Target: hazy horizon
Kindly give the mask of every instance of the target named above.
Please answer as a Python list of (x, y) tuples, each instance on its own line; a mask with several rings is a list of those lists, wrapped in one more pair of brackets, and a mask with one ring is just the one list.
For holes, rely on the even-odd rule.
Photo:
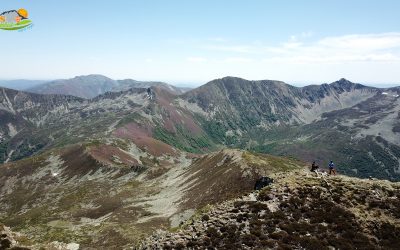
[(344, 77), (352, 81), (380, 85), (386, 83), (393, 84), (400, 83), (400, 17), (398, 13), (400, 1), (391, 0), (375, 1), (350, 1), (340, 0), (332, 2), (310, 0), (306, 3), (288, 0), (276, 2), (256, 0), (251, 2), (213, 1), (141, 1), (57, 1), (43, 0), (33, 1), (4, 1), (0, 6), (0, 12), (25, 7), (34, 26), (25, 32), (0, 31), (2, 42), (2, 57), (5, 62), (0, 69), (0, 79), (61, 79), (98, 72), (111, 78), (128, 78), (142, 80), (160, 80), (174, 84), (185, 83), (196, 85), (221, 77), (232, 75), (247, 79), (275, 79), (287, 82), (312, 83), (332, 82)]
[[(108, 77), (115, 80), (119, 80), (130, 79), (140, 81), (147, 81), (164, 82), (178, 87), (182, 87), (195, 88), (203, 85), (211, 81), (220, 78), (211, 79), (205, 82), (182, 82), (166, 81), (158, 79), (153, 80), (149, 79), (148, 80), (129, 78), (114, 78)], [(19, 81), (27, 81), (38, 82), (33, 85), (38, 85), (42, 83), (48, 83), (53, 81), (71, 79), (77, 76), (75, 76), (63, 79), (0, 79), (0, 87), (11, 87), (6, 84), (2, 85), (5, 83), (10, 83), (14, 81), (18, 82)], [(331, 83), (340, 80), (341, 78), (331, 82), (327, 82), (299, 81), (284, 81), (280, 79), (249, 79), (243, 78), (250, 81), (267, 80), (273, 80), (285, 82), (287, 84), (292, 85), (297, 87), (301, 87), (309, 85), (319, 85), (327, 83)], [(359, 82), (353, 81), (345, 77), (342, 77), (354, 83), (362, 84), (368, 86), (382, 88), (392, 87), (396, 87), (400, 86), (400, 83), (383, 83)], [(15, 88), (21, 90), (28, 88), (21, 88)], [(101, 75), (103, 74), (88, 74), (91, 75)], [(233, 77), (239, 77), (237, 76), (230, 76)], [(82, 76), (87, 76), (86, 74)], [(223, 77), (228, 77), (227, 75)], [(107, 77), (109, 76), (102, 75)]]

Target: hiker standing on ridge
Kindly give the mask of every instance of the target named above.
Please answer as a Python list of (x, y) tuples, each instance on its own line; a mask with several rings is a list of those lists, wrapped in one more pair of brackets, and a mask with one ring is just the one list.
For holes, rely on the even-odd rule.
[(329, 166), (328, 164), (329, 168), (329, 175), (331, 175), (333, 173), (335, 176), (336, 174), (335, 166), (333, 162), (334, 161), (330, 161)]

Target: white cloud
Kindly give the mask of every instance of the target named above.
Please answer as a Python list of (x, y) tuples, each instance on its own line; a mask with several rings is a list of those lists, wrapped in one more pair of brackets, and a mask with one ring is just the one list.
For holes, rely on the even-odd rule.
[(335, 48), (347, 50), (358, 50), (356, 51), (365, 50), (369, 51), (374, 50), (379, 50), (396, 48), (400, 48), (400, 33), (383, 33), (381, 34), (376, 34), (354, 35), (350, 35), (335, 37), (329, 37), (322, 39), (318, 41), (317, 46), (321, 46), (331, 48)]
[(308, 42), (302, 41), (301, 37), (310, 37), (314, 35), (312, 32), (304, 32), (299, 36), (291, 36), (288, 41), (283, 42), (277, 46), (271, 46), (260, 43), (254, 43), (246, 45), (213, 45), (205, 46), (204, 49), (228, 53), (231, 58), (242, 57), (238, 54), (245, 54), (252, 55), (252, 58), (247, 58), (247, 60), (260, 60), (266, 62), (293, 63), (332, 63), (361, 62), (365, 61), (372, 62), (388, 62), (400, 60), (400, 33), (362, 34), (356, 34), (332, 37), (327, 37)]
[(194, 71), (190, 64), (183, 65), (188, 78), (192, 75), (200, 75), (202, 79), (211, 79), (228, 75), (233, 75), (251, 79), (274, 79), (307, 83), (311, 82), (318, 83), (334, 81), (343, 77), (356, 82), (367, 83), (391, 83), (400, 82), (400, 36), (400, 32), (373, 34), (354, 34), (339, 36), (319, 37), (311, 32), (305, 32), (274, 45), (261, 41), (235, 44), (232, 40), (224, 42), (214, 42), (208, 41), (208, 44), (196, 44), (195, 49), (202, 49), (201, 53), (206, 57), (203, 59), (193, 58), (189, 61), (204, 61), (207, 57), (207, 63), (198, 64)]
[(384, 33), (385, 34), (350, 35), (324, 38), (308, 44), (295, 41), (286, 42), (279, 46), (275, 47), (269, 47), (265, 50), (269, 52), (264, 55), (267, 58), (262, 61), (274, 62), (305, 63), (332, 63), (361, 62), (365, 61), (372, 62), (391, 62), (400, 60), (400, 33)]
[(262, 60), (263, 62), (276, 63), (300, 63), (304, 64), (311, 63), (339, 63), (362, 62), (400, 62), (400, 57), (389, 53), (384, 54), (377, 54), (355, 55), (347, 55), (343, 54), (324, 56), (300, 55), (296, 56), (282, 57), (274, 57), (266, 58)]

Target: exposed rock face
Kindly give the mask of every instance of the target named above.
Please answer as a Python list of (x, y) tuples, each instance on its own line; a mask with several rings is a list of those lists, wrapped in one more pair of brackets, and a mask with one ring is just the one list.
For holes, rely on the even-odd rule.
[(79, 107), (85, 104), (84, 100), (76, 97), (59, 95), (40, 95), (4, 88), (0, 88), (0, 132), (1, 136), (0, 143), (0, 162), (18, 159), (28, 156), (44, 147), (48, 140), (49, 134), (45, 135), (35, 132), (38, 128), (46, 127), (50, 124), (62, 124), (67, 114), (71, 112), (74, 108)]
[(60, 144), (67, 145), (71, 143), (80, 142), (89, 139), (90, 135), (96, 134), (99, 136), (108, 133), (118, 116), (125, 116), (139, 107), (145, 106), (148, 102), (144, 89), (132, 89), (124, 92), (112, 93), (107, 93), (92, 100), (86, 100), (78, 97), (59, 95), (42, 95), (0, 88), (0, 132), (2, 136), (0, 144), (0, 161), (3, 162), (8, 159), (13, 160), (17, 160), (33, 154), (56, 144)]
[(366, 180), (344, 177), (318, 178), (308, 173), (296, 172), (274, 175), (275, 183), (259, 192), (251, 193), (247, 196), (210, 207), (197, 214), (184, 224), (177, 232), (173, 233), (158, 231), (140, 245), (137, 249), (182, 249), (186, 248), (195, 249), (213, 248), (224, 249), (252, 249), (256, 248), (315, 249), (397, 249), (400, 242), (400, 215), (398, 210), (400, 193), (400, 183), (390, 183), (386, 181)]
[(214, 80), (186, 94), (182, 97), (190, 102), (198, 104), (204, 111), (211, 113), (215, 119), (221, 119), (224, 123), (230, 120), (233, 126), (248, 128), (252, 126), (269, 126), (277, 124), (309, 123), (318, 118), (323, 113), (350, 107), (375, 95), (378, 91), (377, 89), (355, 84), (343, 79), (329, 85), (325, 84), (317, 86), (309, 86), (301, 88), (296, 87), (277, 81), (249, 81), (244, 79), (231, 77)]
[(400, 134), (397, 129), (400, 119), (400, 105), (399, 90), (395, 88), (381, 91), (372, 97), (351, 107), (333, 111), (322, 114), (320, 119), (312, 123), (288, 129), (283, 128), (264, 135), (261, 139), (262, 144), (252, 147), (257, 151), (277, 154), (292, 155), (308, 161), (317, 160), (320, 165), (327, 166), (329, 160), (336, 160), (341, 172), (349, 175), (365, 177), (372, 176), (384, 179), (400, 180)]
[(21, 91), (11, 90), (13, 89), (0, 88), (0, 109), (14, 114), (18, 114), (32, 120), (39, 119), (43, 116), (55, 109), (63, 108), (69, 106), (78, 105), (85, 102), (83, 99), (77, 97), (62, 95), (42, 95), (29, 93)]

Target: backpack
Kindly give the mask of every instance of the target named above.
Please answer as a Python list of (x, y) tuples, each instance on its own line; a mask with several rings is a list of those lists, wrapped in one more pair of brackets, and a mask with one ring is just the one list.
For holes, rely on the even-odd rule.
[(260, 190), (266, 186), (267, 186), (273, 183), (275, 181), (272, 178), (263, 176), (264, 177), (259, 178), (256, 182), (254, 188), (256, 190)]

